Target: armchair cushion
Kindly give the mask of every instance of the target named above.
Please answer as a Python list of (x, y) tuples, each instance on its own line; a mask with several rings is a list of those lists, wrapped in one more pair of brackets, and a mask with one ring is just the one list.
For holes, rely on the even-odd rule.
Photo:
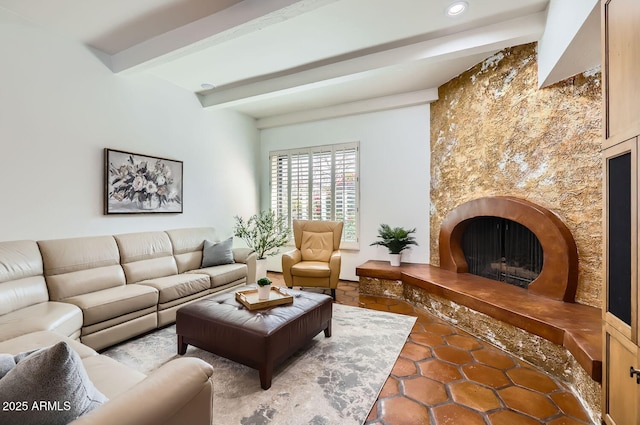
[(302, 261), (311, 261), (328, 262), (333, 251), (333, 232), (323, 232), (317, 233), (313, 232), (303, 231), (300, 252), (301, 250)]
[(330, 266), (328, 262), (312, 261), (303, 261), (296, 264), (291, 267), (291, 272), (292, 276), (304, 277), (323, 278), (328, 278), (331, 274), (331, 270)]
[(217, 243), (206, 240), (204, 242), (202, 265), (203, 268), (234, 263), (234, 257), (232, 249), (233, 241), (233, 236), (224, 241)]

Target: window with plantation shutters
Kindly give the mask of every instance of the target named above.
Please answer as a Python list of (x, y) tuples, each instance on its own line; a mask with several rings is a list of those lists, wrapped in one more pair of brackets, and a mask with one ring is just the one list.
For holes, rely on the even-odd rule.
[(290, 224), (293, 219), (333, 220), (344, 221), (343, 242), (347, 245), (358, 242), (358, 142), (345, 144), (322, 146), (275, 152), (270, 153), (270, 183), (271, 209), (279, 216), (285, 217)]

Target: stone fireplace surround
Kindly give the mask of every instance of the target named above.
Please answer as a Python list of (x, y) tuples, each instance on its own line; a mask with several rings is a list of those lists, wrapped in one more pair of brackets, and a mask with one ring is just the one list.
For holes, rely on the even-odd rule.
[[(574, 302), (578, 271), (578, 256), (576, 246), (569, 230), (555, 214), (526, 200), (508, 197), (488, 197), (468, 202), (451, 211), (442, 223), (440, 235), (440, 267), (424, 264), (403, 263), (400, 267), (392, 267), (386, 261), (369, 261), (357, 268), (355, 273), (360, 277), (360, 295), (385, 296), (406, 300), (511, 353), (543, 369), (572, 386), (594, 418), (598, 417), (600, 410), (600, 387), (602, 368), (601, 309)], [(526, 226), (537, 236), (544, 250), (543, 271), (526, 289), (466, 273), (466, 262), (460, 243), (465, 228), (473, 217), (492, 216), (506, 218)]]

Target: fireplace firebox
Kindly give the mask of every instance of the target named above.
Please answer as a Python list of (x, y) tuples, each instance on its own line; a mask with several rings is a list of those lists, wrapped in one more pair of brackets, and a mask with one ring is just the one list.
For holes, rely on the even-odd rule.
[[(487, 269), (497, 269), (501, 281), (512, 280), (509, 283), (525, 288), (533, 293), (568, 302), (574, 302), (578, 278), (578, 256), (576, 244), (569, 230), (559, 217), (550, 211), (529, 201), (512, 197), (497, 196), (476, 199), (465, 203), (452, 210), (442, 222), (439, 239), (440, 268), (461, 273), (472, 273), (491, 278), (482, 274)], [(496, 244), (497, 248), (489, 254), (478, 254), (479, 245), (483, 245), (482, 249), (492, 251), (484, 245)], [(519, 248), (512, 249), (512, 239), (524, 239), (518, 242)], [(479, 233), (479, 236), (468, 236), (469, 229), (473, 233)], [(503, 228), (491, 231), (496, 225)], [(476, 257), (483, 257), (482, 261), (476, 261)], [(514, 279), (516, 268), (519, 274)]]
[(477, 217), (468, 225), (462, 236), (462, 246), (469, 273), (525, 288), (539, 276), (543, 264), (543, 252), (539, 240), (528, 228), (514, 221), (499, 217)]

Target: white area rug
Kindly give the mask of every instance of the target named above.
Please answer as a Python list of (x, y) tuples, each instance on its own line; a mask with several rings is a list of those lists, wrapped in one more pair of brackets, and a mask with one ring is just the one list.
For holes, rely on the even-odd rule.
[[(313, 339), (310, 344), (275, 369), (271, 388), (265, 391), (260, 388), (258, 371), (190, 346), (185, 355), (201, 358), (214, 366), (214, 425), (297, 425), (307, 424), (358, 425), (363, 424), (394, 364), (416, 319), (408, 316), (334, 304), (332, 330), (332, 336), (325, 339), (323, 331)], [(177, 356), (175, 326), (170, 326), (111, 348), (102, 353), (146, 374)]]

